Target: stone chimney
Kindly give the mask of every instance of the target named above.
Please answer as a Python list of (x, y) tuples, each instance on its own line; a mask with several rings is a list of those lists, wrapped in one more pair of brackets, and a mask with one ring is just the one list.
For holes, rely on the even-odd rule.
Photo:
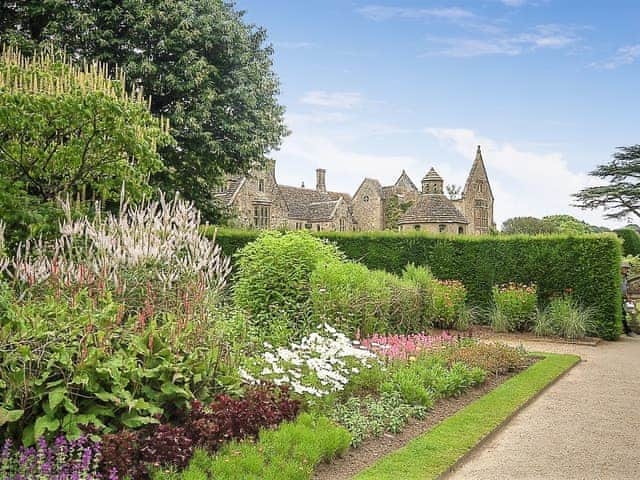
[(326, 170), (324, 169), (316, 169), (316, 181), (317, 179), (316, 190), (319, 192), (326, 193)]

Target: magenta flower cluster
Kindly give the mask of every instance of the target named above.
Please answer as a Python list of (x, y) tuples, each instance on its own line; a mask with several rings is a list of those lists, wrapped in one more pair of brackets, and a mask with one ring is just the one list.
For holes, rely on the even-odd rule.
[(13, 443), (9, 438), (4, 442), (0, 455), (0, 475), (3, 480), (29, 480), (36, 479), (59, 480), (119, 480), (118, 473), (114, 471), (106, 477), (100, 474), (98, 470), (101, 457), (100, 445), (83, 436), (75, 440), (68, 440), (63, 436), (59, 436), (49, 445), (44, 438), (40, 438), (34, 447), (14, 447)]
[(368, 349), (384, 357), (394, 360), (409, 360), (423, 352), (451, 344), (456, 341), (456, 337), (449, 335), (446, 331), (440, 335), (434, 336), (422, 333), (407, 335), (382, 335), (376, 334), (366, 339), (362, 339), (362, 345)]

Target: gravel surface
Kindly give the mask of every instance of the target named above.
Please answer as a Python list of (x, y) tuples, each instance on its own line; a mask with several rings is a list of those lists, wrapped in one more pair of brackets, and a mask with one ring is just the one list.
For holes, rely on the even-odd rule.
[(537, 479), (570, 480), (577, 479), (614, 480), (640, 479), (640, 337), (631, 338), (623, 337), (619, 342), (601, 342), (598, 347), (551, 343), (524, 343), (529, 350), (562, 353), (577, 353), (584, 360), (516, 416), (454, 471), (444, 478), (460, 480)]

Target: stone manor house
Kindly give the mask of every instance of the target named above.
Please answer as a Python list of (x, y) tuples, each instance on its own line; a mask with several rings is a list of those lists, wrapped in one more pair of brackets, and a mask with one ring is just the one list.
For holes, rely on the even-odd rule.
[(366, 231), (385, 230), (443, 232), (454, 234), (486, 234), (494, 225), (494, 198), (479, 145), (477, 153), (462, 193), (452, 199), (444, 194), (444, 181), (432, 167), (423, 178), (419, 190), (403, 169), (395, 184), (383, 187), (377, 179), (365, 178), (353, 196), (346, 193), (328, 191), (326, 187), (326, 170), (316, 169), (316, 189), (279, 185), (275, 177), (275, 161), (269, 160), (265, 167), (253, 170), (243, 176), (229, 176), (215, 194), (217, 200), (232, 212), (234, 225), (241, 228), (302, 229), (317, 231)]

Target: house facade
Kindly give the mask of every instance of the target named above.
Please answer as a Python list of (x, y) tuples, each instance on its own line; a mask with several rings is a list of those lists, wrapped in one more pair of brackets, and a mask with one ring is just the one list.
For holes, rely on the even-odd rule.
[(428, 171), (418, 188), (404, 170), (393, 185), (383, 186), (377, 179), (365, 178), (352, 197), (347, 193), (328, 191), (326, 184), (326, 170), (316, 169), (316, 188), (310, 188), (279, 185), (275, 177), (275, 163), (272, 159), (263, 168), (251, 170), (247, 175), (228, 177), (215, 195), (221, 205), (231, 210), (234, 225), (243, 228), (290, 229), (320, 231), (371, 231), (384, 230), (415, 231), (419, 230), (435, 233), (466, 234), (487, 234), (495, 225), (493, 217), (494, 199), (480, 147), (478, 147), (472, 167), (460, 196), (452, 199), (444, 193), (444, 181), (433, 168)]

